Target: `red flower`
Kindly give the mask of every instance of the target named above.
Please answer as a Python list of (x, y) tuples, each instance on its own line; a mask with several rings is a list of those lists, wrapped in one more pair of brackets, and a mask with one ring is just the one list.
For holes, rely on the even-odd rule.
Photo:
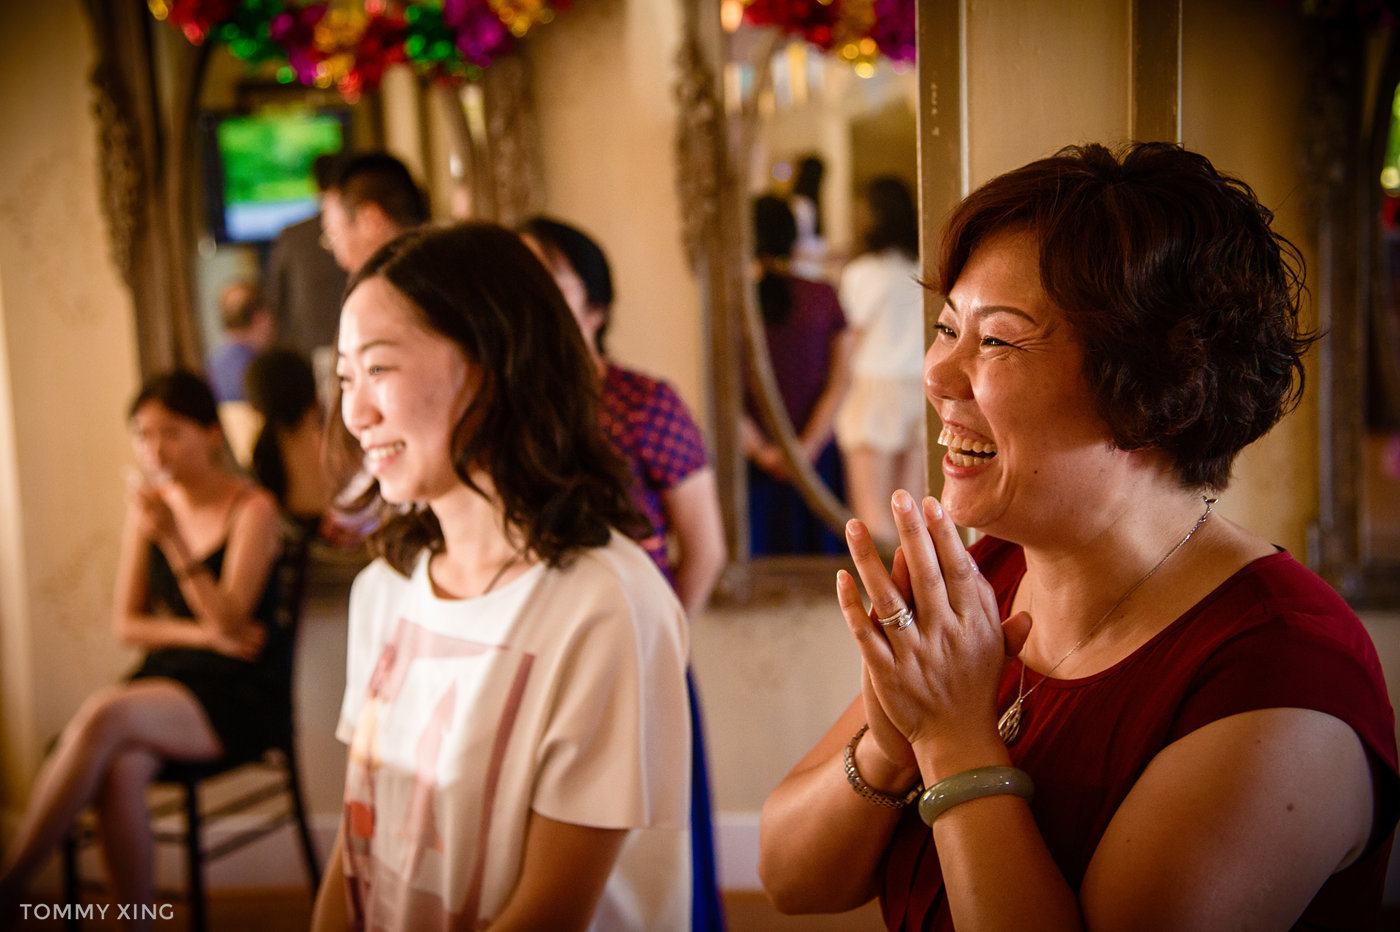
[(181, 31), (192, 44), (199, 45), (206, 39), (212, 28), (232, 16), (238, 5), (238, 0), (167, 0), (166, 22)]

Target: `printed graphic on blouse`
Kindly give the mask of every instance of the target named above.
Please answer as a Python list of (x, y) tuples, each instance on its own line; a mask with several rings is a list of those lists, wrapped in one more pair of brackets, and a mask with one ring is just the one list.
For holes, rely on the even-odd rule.
[[(347, 886), (353, 910), (367, 928), (398, 927), (410, 916), (415, 928), (476, 928), (491, 831), (491, 816), (504, 758), (534, 657), (511, 648), (446, 636), (400, 618), (378, 658), (350, 744), (344, 815)], [(482, 787), (481, 806), (452, 807), (448, 818), (441, 800), (462, 796), (458, 787)]]

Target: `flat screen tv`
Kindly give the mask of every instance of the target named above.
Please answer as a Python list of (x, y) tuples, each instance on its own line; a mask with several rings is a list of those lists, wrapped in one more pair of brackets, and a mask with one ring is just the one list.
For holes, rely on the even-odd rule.
[(255, 113), (207, 113), (201, 119), (207, 225), (218, 243), (259, 243), (272, 240), (286, 226), (314, 215), (319, 210), (313, 165), (318, 155), (342, 153), (349, 137), (349, 109), (263, 111)]

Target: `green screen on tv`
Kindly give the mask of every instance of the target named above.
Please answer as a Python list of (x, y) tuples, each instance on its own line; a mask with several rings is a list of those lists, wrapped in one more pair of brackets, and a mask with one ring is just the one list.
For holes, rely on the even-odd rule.
[(233, 241), (260, 241), (273, 239), (283, 227), (316, 214), (318, 206), (313, 164), (319, 155), (340, 153), (345, 143), (345, 114), (302, 111), (219, 117), (214, 125), (222, 209), (222, 239)]

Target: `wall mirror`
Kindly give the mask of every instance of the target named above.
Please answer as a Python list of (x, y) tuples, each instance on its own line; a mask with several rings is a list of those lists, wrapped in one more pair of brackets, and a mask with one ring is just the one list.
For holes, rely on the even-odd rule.
[[(1397, 497), (1388, 478), (1394, 436), (1381, 406), (1396, 407), (1396, 325), (1392, 253), (1393, 225), (1380, 175), (1385, 166), (1397, 79), (1400, 75), (1391, 29), (1360, 19), (1341, 25), (1325, 19), (1312, 33), (1312, 114), (1305, 188), (1316, 197), (1321, 260), (1313, 280), (1327, 338), (1320, 347), (1319, 519), (1308, 550), (1313, 564), (1358, 606), (1400, 604), (1400, 564), (1390, 520)], [(795, 124), (794, 60), (772, 36), (739, 34), (732, 0), (677, 0), (683, 22), (675, 84), (678, 101), (678, 173), (683, 230), (708, 313), (717, 466), (731, 535), (732, 587), (736, 593), (763, 577), (783, 578), (780, 560), (748, 560), (742, 460), (731, 429), (742, 410), (744, 333), (754, 327), (745, 256), (748, 251), (747, 197), (773, 180), (773, 166), (809, 146), (851, 143), (819, 118), (787, 147), (782, 129)], [(189, 259), (201, 245), (196, 228), (192, 147), (207, 74), (223, 69), (206, 46), (190, 46), (178, 33), (154, 23), (146, 4), (84, 0), (100, 50), (93, 76), (102, 150), (102, 190), (115, 261), (132, 292), (142, 371), (199, 358), (204, 338), (195, 314), (196, 284)], [(432, 172), (449, 186), (463, 178), (488, 211), (504, 210), (527, 197), (531, 175), (527, 81), (517, 76), (496, 97), (499, 106), (440, 106), (424, 93), (417, 116), (454, 122), (463, 145)], [(923, 202), (944, 207), (958, 197), (960, 125), (955, 109), (924, 105)], [(921, 4), (921, 58), (958, 63), (956, 5)], [(831, 155), (827, 224), (847, 225), (846, 201), (859, 156)], [(1174, 5), (1137, 3), (1141, 36), (1177, 36), (1151, 18)], [(844, 517), (844, 505), (818, 483), (803, 483), (834, 524)], [(960, 73), (954, 66), (937, 75), (939, 96), (956, 100)], [(386, 117), (367, 93), (355, 111), (367, 113), (371, 134)], [(1173, 137), (1174, 108), (1161, 128), (1148, 125), (1148, 136)], [(1139, 43), (1147, 51), (1180, 47), (1164, 40)], [(511, 146), (492, 150), (496, 139), (511, 140)], [(514, 194), (500, 181), (518, 179)], [(840, 74), (847, 88), (862, 82)], [(495, 171), (508, 160), (514, 172)]]
[[(232, 12), (219, 6), (165, 2), (111, 4), (88, 0), (87, 11), (99, 41), (99, 62), (92, 76), (104, 156), (104, 202), (114, 254), (136, 301), (138, 342), (143, 372), (181, 362), (194, 364), (219, 335), (209, 293), (223, 277), (256, 268), (267, 250), (266, 236), (233, 227), (231, 212), (244, 207), (256, 224), (259, 210), (278, 211), (278, 192), (254, 194), (269, 202), (233, 205), (243, 192), (231, 190), (233, 172), (250, 182), (313, 155), (314, 141), (269, 126), (282, 117), (334, 123), (345, 148), (370, 149), (390, 143), (416, 154), (409, 167), (443, 208), (511, 223), (539, 204), (539, 170), (529, 110), (527, 68), (508, 43), (485, 53), (491, 67), (452, 64), (477, 79), (464, 86), (433, 80), (443, 72), (391, 64), (395, 50), (417, 40), (416, 54), (429, 57), (446, 38), (442, 5), (412, 8), (344, 0), (279, 9), (254, 5)], [(262, 123), (262, 136), (236, 153), (222, 152), (216, 139), (222, 126), (243, 118)], [(372, 16), (408, 18), (396, 45), (360, 41), (374, 31)], [(552, 3), (520, 10), (519, 35), (552, 18)], [(308, 191), (299, 189), (290, 199), (305, 201)]]
[(1400, 103), (1400, 50), (1393, 29), (1362, 19), (1323, 20), (1317, 32), (1310, 87), (1311, 127), (1308, 173), (1319, 226), (1320, 264), (1310, 277), (1321, 310), (1319, 356), (1321, 411), (1319, 444), (1320, 510), (1309, 543), (1310, 559), (1321, 574), (1356, 608), (1380, 610), (1400, 607), (1400, 276), (1400, 211)]
[[(858, 139), (883, 140), (881, 125), (864, 121), (901, 98), (847, 63), (815, 62), (816, 54), (761, 30), (743, 30), (731, 13), (743, 5), (712, 0), (678, 0), (682, 25), (675, 81), (680, 224), (707, 309), (715, 451), (733, 559), (726, 587), (739, 596), (764, 579), (791, 580), (785, 558), (748, 557), (743, 458), (732, 429), (743, 410), (744, 346), (758, 331), (746, 256), (750, 253), (747, 204), (753, 193), (782, 183), (773, 170), (812, 148), (826, 152), (826, 224), (849, 237), (851, 195), (863, 162)], [(1400, 604), (1400, 585), (1392, 518), (1397, 497), (1390, 481), (1397, 368), (1392, 204), (1382, 183), (1399, 69), (1391, 31), (1363, 23), (1314, 29), (1313, 134), (1305, 173), (1316, 196), (1321, 260), (1312, 278), (1328, 338), (1320, 345), (1319, 517), (1309, 549), (1312, 561), (1334, 585), (1357, 604)], [(145, 5), (86, 2), (99, 42), (101, 59), (93, 74), (102, 145), (103, 194), (113, 253), (133, 296), (142, 370), (198, 359), (204, 344), (191, 257), (208, 245), (197, 232), (193, 146), (201, 107), (239, 107), (238, 99), (210, 100), (208, 89), (229, 81), (228, 64), (154, 21)], [(528, 74), (494, 66), (478, 95), (446, 100), (424, 88), (410, 96), (417, 126), (447, 123), (455, 148), (427, 172), (437, 191), (463, 187), (485, 214), (506, 218), (529, 199), (533, 177)], [(953, 108), (924, 108), (920, 177), (928, 216), (957, 200), (959, 127)], [(955, 9), (922, 5), (922, 57), (957, 62)], [(844, 502), (799, 468), (796, 479), (831, 525), (845, 518)], [(354, 110), (357, 129), (371, 145), (389, 117), (367, 93)], [(955, 100), (959, 74), (954, 67), (939, 75), (938, 93)], [(759, 397), (774, 399), (758, 366)], [(809, 575), (829, 586), (829, 563)], [(842, 111), (855, 98), (867, 109)], [(1166, 127), (1146, 134), (1171, 138)], [(1157, 4), (1134, 6), (1149, 15)], [(925, 219), (926, 238), (937, 219)]]
[[(717, 334), (713, 377), (717, 388), (729, 382), (743, 399), (738, 408), (718, 412), (716, 427), (723, 441), (739, 445), (725, 502), (732, 560), (726, 591), (742, 600), (767, 587), (787, 588), (807, 582), (828, 588), (834, 567), (845, 563), (842, 527), (851, 513), (838, 453), (813, 463), (797, 438), (805, 425), (794, 423), (783, 403), (786, 391), (772, 362), (786, 352), (815, 356), (817, 348), (769, 344), (758, 297), (753, 204), (758, 197), (777, 197), (794, 209), (799, 235), (790, 274), (838, 287), (843, 266), (862, 249), (862, 193), (870, 180), (883, 175), (898, 178), (913, 196), (917, 190), (917, 82), (912, 63), (896, 62), (874, 53), (873, 41), (830, 53), (770, 26), (746, 25), (729, 4), (720, 4), (720, 96), (730, 173), (727, 240), (740, 245), (725, 254), (737, 304), (731, 309), (739, 339), (726, 350), (723, 333)], [(822, 540), (793, 545), (769, 526), (775, 513), (764, 514), (775, 484), (741, 455), (745, 419), (775, 443), (783, 453), (784, 498), (794, 492), (826, 527)]]
[(1377, 583), (1370, 586), (1376, 598), (1400, 605), (1400, 52), (1391, 39), (1376, 96), (1372, 153), (1379, 156), (1379, 166), (1373, 162), (1370, 193), (1366, 208), (1374, 230), (1372, 294), (1364, 306), (1361, 338), (1366, 348), (1362, 411), (1364, 430), (1360, 467), (1358, 546), (1360, 562), (1378, 578), (1389, 581), (1385, 593)]

